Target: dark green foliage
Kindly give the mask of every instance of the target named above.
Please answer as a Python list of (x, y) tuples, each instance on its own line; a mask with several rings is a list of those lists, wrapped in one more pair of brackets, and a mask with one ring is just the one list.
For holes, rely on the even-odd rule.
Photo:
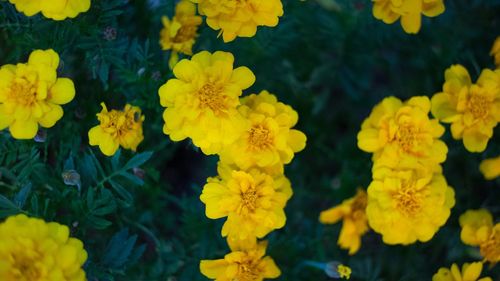
[[(167, 65), (169, 53), (160, 50), (158, 43), (162, 15), (172, 15), (175, 4), (173, 0), (94, 0), (90, 11), (70, 20), (54, 22), (39, 15), (29, 18), (17, 12), (8, 1), (0, 1), (0, 65), (26, 61), (31, 50), (53, 48), (61, 55), (60, 76), (69, 77), (75, 82), (77, 94), (74, 100), (64, 107), (64, 117), (52, 128), (45, 130), (47, 137), (40, 142), (12, 140), (6, 131), (0, 132), (0, 219), (19, 212), (70, 226), (72, 235), (82, 240), (90, 256), (85, 268), (89, 280), (128, 280), (132, 281), (181, 280), (207, 280), (198, 271), (199, 260), (222, 258), (229, 250), (220, 234), (222, 222), (206, 219), (199, 195), (206, 178), (216, 174), (216, 157), (206, 157), (188, 141), (173, 143), (162, 132), (162, 112), (157, 93), (159, 86), (173, 76)], [(447, 11), (437, 18), (425, 18), (419, 35), (406, 35), (399, 24), (387, 25), (371, 17), (371, 1), (313, 0), (284, 0), (285, 14), (277, 28), (260, 28), (256, 36), (224, 44), (215, 31), (203, 25), (194, 51), (233, 51), (238, 66), (246, 65), (257, 75), (257, 81), (248, 93), (267, 89), (295, 108), (301, 117), (297, 127), (308, 135), (308, 145), (285, 170), (293, 184), (294, 195), (286, 209), (287, 226), (270, 234), (268, 254), (273, 257), (282, 271), (281, 280), (330, 280), (323, 271), (306, 265), (307, 261), (321, 262), (338, 261), (353, 267), (352, 280), (429, 280), (439, 267), (481, 259), (476, 250), (460, 242), (458, 218), (467, 208), (488, 208), (498, 220), (500, 213), (498, 202), (500, 197), (499, 180), (486, 182), (477, 169), (482, 159), (500, 154), (500, 128), (496, 128), (494, 136), (484, 154), (469, 153), (447, 133), (444, 138), (449, 147), (448, 159), (444, 166), (445, 177), (456, 192), (456, 204), (447, 223), (430, 242), (405, 247), (383, 245), (379, 235), (372, 232), (365, 236), (360, 252), (352, 257), (335, 245), (341, 225), (325, 226), (318, 223), (319, 212), (353, 195), (358, 186), (367, 187), (371, 178), (371, 156), (357, 149), (356, 136), (362, 121), (382, 98), (391, 95), (404, 99), (417, 95), (431, 95), (441, 90), (445, 69), (456, 63), (466, 65), (474, 81), (482, 69), (494, 67), (489, 51), (494, 40), (500, 33), (500, 0), (445, 0)], [(98, 123), (95, 114), (101, 110), (100, 101), (112, 108), (122, 108), (126, 102), (139, 106), (145, 114), (144, 133), (145, 139), (136, 153), (120, 151), (112, 157), (104, 157), (97, 148), (89, 148), (87, 131)], [(498, 267), (484, 271), (495, 280), (500, 280)]]

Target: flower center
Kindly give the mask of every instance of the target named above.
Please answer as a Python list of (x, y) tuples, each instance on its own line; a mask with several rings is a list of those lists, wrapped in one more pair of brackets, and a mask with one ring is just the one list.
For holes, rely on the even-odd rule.
[(238, 276), (233, 280), (242, 281), (250, 281), (259, 280), (260, 275), (261, 277), (261, 272), (257, 265), (258, 264), (249, 258), (248, 260), (245, 260), (239, 263), (238, 262), (238, 267), (239, 271)]
[(365, 217), (367, 202), (367, 196), (365, 192), (358, 191), (351, 205), (352, 217), (356, 220), (360, 220), (364, 218)]
[(183, 25), (177, 32), (173, 40), (174, 43), (182, 43), (188, 41), (192, 39), (196, 36), (197, 28), (197, 26), (189, 25)]
[(414, 145), (417, 141), (418, 129), (414, 126), (410, 124), (403, 124), (405, 125), (400, 125), (396, 134), (396, 139), (400, 147), (406, 152), (410, 152)]
[(422, 207), (423, 196), (421, 191), (416, 189), (411, 185), (403, 183), (403, 185), (398, 191), (393, 194), (393, 198), (396, 202), (396, 206), (399, 211), (409, 217), (412, 217), (419, 213)]
[(10, 90), (10, 97), (15, 100), (18, 104), (29, 105), (33, 104), (36, 100), (36, 92), (37, 88), (35, 84), (26, 79), (27, 78), (21, 77), (23, 78), (16, 78), (11, 85)]
[(264, 149), (272, 147), (274, 142), (274, 139), (269, 129), (265, 125), (261, 124), (257, 124), (257, 125), (252, 126), (249, 133), (248, 140), (249, 145), (252, 151), (253, 150), (264, 150)]
[(249, 211), (250, 212), (256, 211), (255, 210), (257, 206), (257, 200), (259, 197), (255, 188), (251, 187), (246, 191), (241, 193), (241, 198), (243, 207)]
[(198, 92), (198, 96), (201, 108), (207, 108), (211, 109), (214, 113), (219, 114), (225, 112), (227, 107), (225, 103), (225, 97), (222, 93), (222, 89), (221, 89), (210, 83), (203, 86)]
[(488, 240), (487, 240), (480, 245), (480, 252), (483, 257), (488, 261), (492, 263), (494, 263), (500, 260), (500, 233), (494, 230), (493, 228), (493, 231)]
[(489, 112), (489, 102), (487, 98), (483, 95), (479, 94), (472, 94), (468, 102), (468, 107), (474, 118), (479, 119), (483, 118), (487, 116)]
[(14, 254), (12, 255), (13, 265), (13, 274), (17, 279), (15, 280), (26, 281), (37, 280), (41, 278), (43, 274), (42, 273), (42, 269), (37, 265), (36, 260), (40, 260), (38, 253), (31, 251), (27, 251), (35, 255), (32, 257), (27, 257), (22, 254), (20, 255)]

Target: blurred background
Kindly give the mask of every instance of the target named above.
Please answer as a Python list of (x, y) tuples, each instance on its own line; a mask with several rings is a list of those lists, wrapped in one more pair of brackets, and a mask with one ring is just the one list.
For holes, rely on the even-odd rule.
[[(5, 131), (0, 132), (0, 193), (30, 214), (71, 226), (72, 234), (83, 241), (90, 257), (85, 267), (89, 280), (207, 280), (198, 272), (199, 260), (222, 258), (229, 250), (220, 232), (223, 221), (206, 219), (199, 195), (207, 177), (216, 175), (217, 157), (204, 155), (188, 141), (175, 143), (162, 133), (163, 119), (157, 89), (173, 75), (168, 68), (169, 53), (161, 51), (158, 41), (162, 15), (173, 16), (174, 0), (92, 1), (91, 10), (72, 20), (54, 22), (38, 16), (28, 18), (17, 12), (9, 2), (0, 0), (0, 65), (26, 61), (31, 50), (53, 48), (61, 55), (60, 76), (73, 78), (77, 92), (76, 98), (64, 108), (65, 116), (36, 141), (13, 141)], [(341, 224), (322, 226), (318, 221), (318, 213), (354, 195), (357, 187), (366, 188), (371, 180), (371, 157), (357, 148), (356, 135), (363, 120), (378, 102), (391, 95), (404, 99), (417, 95), (431, 96), (442, 89), (445, 69), (454, 64), (464, 64), (475, 81), (482, 68), (495, 68), (489, 53), (495, 38), (500, 35), (500, 0), (445, 0), (446, 13), (432, 19), (424, 17), (419, 35), (406, 35), (398, 22), (389, 26), (371, 16), (372, 3), (367, 0), (284, 0), (285, 14), (276, 28), (259, 28), (255, 38), (239, 38), (227, 45), (204, 23), (193, 51), (231, 51), (235, 56), (235, 65), (249, 67), (258, 79), (246, 95), (266, 89), (294, 108), (300, 116), (297, 128), (308, 136), (307, 148), (296, 156), (285, 172), (292, 182), (294, 194), (286, 208), (287, 222), (285, 228), (270, 233), (268, 251), (282, 271), (281, 280), (330, 280), (324, 272), (304, 265), (306, 261), (326, 262), (337, 261), (349, 265), (353, 271), (351, 280), (430, 280), (438, 268), (482, 259), (476, 249), (464, 245), (460, 240), (459, 215), (468, 209), (487, 208), (497, 220), (500, 214), (500, 181), (484, 181), (478, 169), (480, 160), (500, 154), (500, 126), (483, 154), (468, 153), (460, 141), (453, 140), (448, 130), (443, 138), (450, 149), (443, 173), (456, 193), (456, 204), (448, 221), (430, 242), (403, 247), (385, 245), (378, 234), (371, 232), (364, 236), (361, 249), (356, 255), (350, 256), (336, 245)], [(97, 148), (89, 148), (87, 131), (96, 124), (101, 100), (112, 108), (121, 108), (126, 103), (140, 106), (146, 115), (144, 130), (145, 139), (135, 155), (127, 150), (111, 158), (103, 156)], [(149, 155), (145, 151), (153, 151), (153, 157), (132, 172), (141, 179), (133, 181), (121, 174), (126, 161), (145, 162)], [(80, 182), (63, 181), (62, 174), (75, 170), (81, 178)], [(20, 211), (0, 204), (0, 218)], [(484, 275), (500, 280), (498, 267), (484, 270)], [(101, 183), (104, 187), (94, 192), (91, 187)]]

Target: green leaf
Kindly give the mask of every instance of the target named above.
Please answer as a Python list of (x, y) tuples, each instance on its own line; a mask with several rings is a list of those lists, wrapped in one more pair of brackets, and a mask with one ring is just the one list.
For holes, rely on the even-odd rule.
[(149, 151), (148, 152), (144, 152), (136, 155), (132, 158), (125, 164), (123, 168), (124, 170), (128, 170), (133, 168), (138, 167), (150, 159), (153, 153), (154, 152)]
[[(114, 269), (120, 269), (124, 267), (128, 261), (131, 255), (135, 245), (137, 239), (137, 235), (129, 236), (129, 232), (127, 228), (125, 228), (114, 235), (111, 240), (108, 244), (104, 255), (101, 261), (107, 267)], [(134, 256), (132, 260), (136, 260), (138, 258)]]
[(117, 194), (125, 200), (125, 202), (129, 204), (133, 202), (133, 197), (130, 192), (129, 192), (120, 184), (114, 180), (109, 180), (109, 184), (110, 183), (112, 188), (117, 192)]

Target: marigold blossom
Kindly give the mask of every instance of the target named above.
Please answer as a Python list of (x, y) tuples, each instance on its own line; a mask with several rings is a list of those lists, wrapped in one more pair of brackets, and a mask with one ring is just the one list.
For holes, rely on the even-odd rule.
[(438, 170), (438, 164), (444, 162), (446, 158), (448, 150), (446, 144), (438, 138), (444, 134), (444, 127), (435, 119), (429, 119), (428, 115), (431, 105), (427, 97), (422, 96), (420, 97), (414, 97), (403, 103), (402, 101), (394, 97), (388, 97), (374, 107), (370, 115), (362, 124), (361, 129), (357, 136), (358, 146), (363, 151), (374, 153), (373, 158), (376, 165), (396, 168), (403, 166), (408, 167), (422, 165), (431, 166)]
[(451, 123), (451, 132), (454, 139), (462, 139), (466, 149), (471, 152), (481, 152), (485, 150), (488, 142), (493, 134), (493, 129), (500, 120), (500, 69), (494, 71), (487, 69), (483, 70), (476, 84), (472, 84), (470, 77), (466, 69), (463, 66), (455, 65), (446, 70), (445, 75), (445, 82), (443, 86), (443, 92), (436, 93), (432, 98), (432, 113), (436, 118), (445, 123)]
[(342, 219), (343, 223), (338, 242), (341, 248), (349, 250), (349, 255), (355, 254), (359, 249), (361, 245), (361, 238), (369, 229), (366, 215), (367, 195), (365, 191), (359, 188), (355, 196), (344, 201), (339, 205), (321, 212), (319, 219), (322, 224), (333, 224)]
[(293, 158), (295, 153), (304, 149), (306, 142), (306, 136), (301, 132), (291, 128), (298, 122), (298, 114), (289, 106), (279, 102), (275, 96), (266, 91), (262, 91), (259, 95), (253, 94), (241, 99), (241, 105), (238, 109), (242, 116), (249, 121), (249, 125), (244, 133), (231, 145), (222, 150), (220, 154), (222, 162), (229, 163), (234, 163), (242, 169), (247, 169), (254, 166), (263, 167), (270, 167), (277, 166), (277, 169), (283, 170), (283, 164), (289, 164)]
[(63, 280), (72, 281), (82, 281), (86, 280), (82, 266), (87, 258), (87, 254), (83, 247), (83, 243), (78, 239), (69, 237), (69, 227), (53, 222), (48, 223), (40, 219), (30, 218), (22, 214), (9, 217), (7, 220), (0, 224), (0, 280), (11, 281), (25, 280), (29, 281)]
[(500, 68), (500, 36), (498, 36), (495, 41), (490, 52), (490, 55), (494, 57), (495, 64), (497, 68)]
[(490, 180), (492, 180), (500, 176), (500, 156), (496, 156), (498, 157), (483, 160), (480, 164), (479, 168), (485, 179)]
[(90, 0), (9, 0), (10, 3), (14, 4), (18, 11), (23, 13), (27, 16), (33, 16), (41, 12), (45, 18), (49, 18), (55, 20), (63, 20), (67, 18), (75, 18), (79, 14), (88, 11), (91, 5)]
[(481, 274), (483, 265), (482, 262), (475, 262), (471, 263), (467, 263), (463, 264), (461, 272), (456, 263), (452, 265), (451, 269), (445, 268), (440, 268), (436, 274), (432, 277), (432, 281), (492, 281), (491, 277), (485, 277), (478, 279)]
[(20, 63), (16, 65), (5, 65), (0, 68), (0, 131), (8, 127), (12, 136), (17, 139), (31, 139), (35, 137), (38, 131), (39, 126), (47, 128), (53, 127), (58, 120), (62, 118), (63, 112), (61, 105), (68, 103), (75, 97), (75, 90), (73, 82), (67, 78), (57, 78), (57, 70), (59, 63), (59, 57), (57, 53), (51, 50), (36, 50), (31, 53), (27, 64)]
[(406, 33), (414, 34), (418, 33), (421, 27), (421, 14), (428, 17), (435, 17), (441, 14), (445, 11), (443, 0), (372, 0), (373, 4), (373, 16), (387, 24), (391, 24), (395, 22), (399, 19), (401, 20), (401, 25)]
[(461, 239), (466, 245), (475, 246), (479, 246), (480, 253), (484, 257), (485, 261), (488, 261), (494, 264), (500, 261), (500, 223), (493, 225), (493, 218), (490, 212), (485, 209), (481, 209), (477, 210), (469, 210), (460, 216), (459, 221), (461, 228), (462, 226), (461, 235)]
[(369, 226), (375, 231), (381, 234), (384, 242), (388, 244), (401, 244), (405, 245), (413, 243), (417, 240), (424, 242), (429, 241), (439, 229), (447, 220), (450, 214), (450, 210), (455, 204), (453, 189), (447, 185), (445, 178), (441, 174), (431, 173), (426, 170), (413, 169), (409, 170), (387, 170), (383, 172), (375, 171), (373, 180), (368, 188), (368, 201), (366, 210)]
[(205, 154), (214, 154), (219, 152), (222, 148), (234, 142), (247, 126), (247, 122), (236, 109), (240, 104), (239, 97), (243, 90), (251, 86), (255, 81), (255, 76), (248, 68), (244, 67), (233, 68), (234, 56), (230, 53), (218, 51), (212, 54), (206, 51), (193, 55), (192, 60), (184, 59), (177, 63), (173, 70), (176, 78), (168, 80), (159, 90), (161, 106), (166, 107), (163, 116), (165, 123), (163, 130), (174, 141), (179, 141), (189, 137)]
[(160, 43), (162, 50), (172, 50), (170, 57), (169, 64), (171, 70), (178, 61), (178, 52), (187, 55), (192, 55), (192, 48), (195, 43), (195, 40), (197, 36), (197, 31), (202, 22), (202, 18), (196, 15), (196, 6), (187, 0), (181, 0), (176, 6), (175, 15), (171, 20), (165, 16), (162, 17), (163, 28), (160, 33)]
[(259, 238), (263, 237), (273, 230), (281, 228), (285, 225), (286, 219), (284, 208), (288, 200), (292, 195), (292, 190), (289, 180), (283, 175), (271, 176), (257, 169), (253, 169), (247, 172), (239, 170), (232, 170), (225, 168), (223, 164), (220, 164), (218, 169), (219, 173), (218, 177), (208, 179), (206, 184), (200, 197), (201, 201), (206, 204), (206, 214), (208, 218), (216, 219), (228, 217), (222, 229), (221, 233), (223, 237), (229, 236), (229, 239), (235, 240), (245, 240)]
[(273, 279), (278, 277), (282, 274), (271, 257), (265, 256), (268, 241), (258, 242), (254, 241), (242, 243), (235, 241), (228, 241), (232, 253), (227, 254), (223, 259), (211, 260), (202, 260), (200, 263), (200, 272), (208, 278), (220, 281), (231, 281), (235, 280), (242, 281), (261, 281), (265, 279)]
[(213, 30), (219, 30), (222, 35), (224, 42), (228, 42), (232, 41), (237, 37), (253, 37), (256, 33), (258, 26), (266, 26), (273, 27), (277, 26), (279, 19), (283, 14), (283, 6), (280, 0), (240, 0), (236, 1), (230, 0), (190, 0), (198, 5), (199, 14), (207, 16), (206, 22)]
[(142, 141), (144, 139), (142, 126), (145, 116), (141, 114), (141, 108), (127, 104), (123, 111), (117, 110), (113, 110), (109, 111), (104, 103), (101, 103), (102, 111), (96, 115), (100, 123), (100, 124), (90, 129), (88, 133), (90, 145), (99, 147), (103, 154), (110, 156), (114, 155), (120, 146), (126, 149), (136, 151), (137, 147)]

